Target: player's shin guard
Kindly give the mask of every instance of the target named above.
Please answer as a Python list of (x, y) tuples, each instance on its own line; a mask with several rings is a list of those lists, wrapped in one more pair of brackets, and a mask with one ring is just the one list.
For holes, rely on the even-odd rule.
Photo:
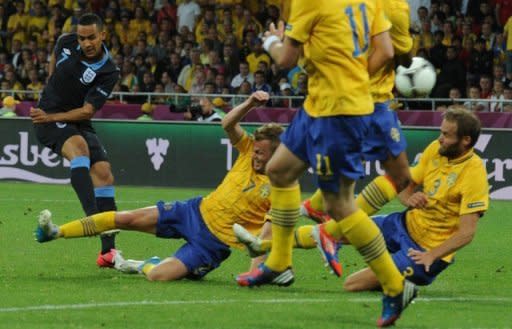
[(292, 187), (286, 188), (282, 188), (272, 187), (271, 197), (272, 237), (272, 249), (265, 263), (267, 267), (274, 271), (283, 271), (292, 265), (292, 252), (294, 240), (294, 228), (300, 214), (301, 195), (300, 194), (300, 186), (297, 184)]
[(89, 172), (90, 168), (90, 159), (85, 156), (74, 157), (70, 162), (71, 172), (71, 184), (74, 190), (78, 197), (84, 211), (87, 216), (91, 215), (98, 212), (98, 210), (94, 194), (94, 189), (91, 177)]
[[(94, 189), (97, 207), (100, 212), (111, 211), (116, 211), (117, 209), (115, 201), (115, 188), (111, 185), (106, 186), (98, 187)], [(107, 254), (111, 249), (115, 249), (115, 234), (104, 234), (100, 236), (101, 242), (101, 254)]]
[(356, 212), (338, 222), (339, 228), (343, 234), (348, 240), (359, 252), (363, 257), (366, 262), (376, 275), (382, 287), (385, 294), (389, 296), (395, 296), (401, 293), (403, 289), (403, 277), (398, 270), (387, 250), (384, 239), (380, 231), (374, 222), (361, 210), (357, 210)]
[(383, 206), (396, 197), (397, 193), (397, 190), (395, 186), (392, 182), (389, 177), (385, 176), (378, 176), (363, 189), (356, 199), (356, 202), (359, 208), (363, 210), (367, 215), (372, 215), (379, 211)]
[(63, 225), (59, 228), (61, 236), (65, 238), (72, 238), (97, 235), (102, 232), (116, 228), (115, 225), (115, 214), (114, 210), (109, 212), (105, 212), (90, 216), (77, 220), (68, 223)]

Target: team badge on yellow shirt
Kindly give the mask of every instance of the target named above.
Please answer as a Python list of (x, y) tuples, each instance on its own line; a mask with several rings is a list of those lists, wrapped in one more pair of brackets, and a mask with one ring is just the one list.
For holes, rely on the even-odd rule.
[(450, 187), (454, 185), (457, 179), (457, 174), (455, 173), (450, 173), (447, 178), (447, 183), (448, 187)]
[(260, 195), (262, 198), (266, 198), (270, 196), (270, 186), (269, 184), (265, 184), (261, 186), (260, 191)]

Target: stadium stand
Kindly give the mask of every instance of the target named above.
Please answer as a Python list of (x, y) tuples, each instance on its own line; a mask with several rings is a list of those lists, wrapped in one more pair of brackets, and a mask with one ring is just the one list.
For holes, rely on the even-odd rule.
[[(262, 50), (258, 37), (269, 23), (286, 17), (286, 7), (282, 11), (281, 1), (267, 0), (258, 1), (238, 0), (213, 1), (209, 0), (112, 1), (56, 0), (3, 1), (0, 6), (0, 96), (13, 95), (16, 99), (37, 101), (37, 94), (43, 87), (48, 75), (48, 59), (56, 40), (61, 34), (75, 31), (78, 16), (86, 12), (94, 12), (104, 18), (107, 36), (105, 41), (122, 73), (121, 81), (115, 88), (115, 92), (200, 93), (212, 93), (223, 94), (224, 101), (234, 106), (249, 90), (269, 90), (273, 96), (306, 96), (307, 76), (301, 66), (288, 71), (280, 70)], [(424, 57), (433, 63), (438, 74), (438, 81), (431, 96), (445, 101), (438, 101), (432, 106), (427, 102), (402, 101), (402, 108), (410, 110), (423, 109), (442, 110), (456, 101), (450, 98), (484, 99), (483, 105), (474, 108), (488, 112), (508, 112), (512, 111), (512, 80), (512, 2), (504, 0), (472, 1), (455, 1), (451, 0), (431, 1), (410, 0), (411, 16), (411, 31), (414, 41), (414, 55)], [(300, 99), (281, 99), (268, 103), (269, 107), (297, 107), (302, 104)], [(111, 104), (132, 103), (143, 104), (147, 97), (133, 95), (114, 99)], [(160, 95), (153, 98), (152, 104), (175, 105), (176, 96)], [(249, 63), (249, 73), (240, 75), (240, 63)], [(167, 110), (165, 118), (180, 116)], [(32, 91), (28, 95), (19, 91)], [(254, 73), (259, 78), (254, 82)]]

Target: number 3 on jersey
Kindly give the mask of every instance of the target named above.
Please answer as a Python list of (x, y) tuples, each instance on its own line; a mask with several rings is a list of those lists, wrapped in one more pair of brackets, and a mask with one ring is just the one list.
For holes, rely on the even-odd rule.
[[(352, 6), (347, 6), (345, 9), (345, 13), (348, 17), (350, 24), (354, 46), (353, 57), (358, 57), (364, 53), (368, 50), (369, 42), (369, 27), (366, 8), (365, 4), (362, 3), (357, 6), (356, 11), (358, 8), (360, 15), (357, 14)], [(361, 26), (362, 24), (364, 31), (362, 36), (360, 35), (360, 31), (358, 31), (358, 26)], [(362, 19), (362, 23), (360, 21), (358, 25), (358, 19)], [(363, 43), (361, 46), (361, 37)]]

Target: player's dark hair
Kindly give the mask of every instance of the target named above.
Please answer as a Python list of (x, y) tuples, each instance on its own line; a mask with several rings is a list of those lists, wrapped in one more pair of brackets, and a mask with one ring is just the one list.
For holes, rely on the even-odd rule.
[(444, 119), (450, 122), (453, 122), (457, 124), (457, 135), (459, 139), (465, 136), (469, 136), (471, 140), (469, 147), (473, 147), (476, 143), (480, 134), (481, 128), (481, 123), (477, 116), (472, 112), (464, 108), (458, 107), (450, 107), (444, 114)]
[(101, 18), (97, 15), (93, 13), (86, 13), (79, 18), (78, 25), (80, 25), (87, 26), (96, 24), (97, 27), (99, 31), (103, 31), (103, 22)]
[(282, 126), (278, 124), (274, 123), (269, 123), (257, 128), (254, 132), (254, 136), (256, 141), (269, 140), (272, 146), (272, 152), (276, 149), (280, 142), (280, 135), (284, 130)]

